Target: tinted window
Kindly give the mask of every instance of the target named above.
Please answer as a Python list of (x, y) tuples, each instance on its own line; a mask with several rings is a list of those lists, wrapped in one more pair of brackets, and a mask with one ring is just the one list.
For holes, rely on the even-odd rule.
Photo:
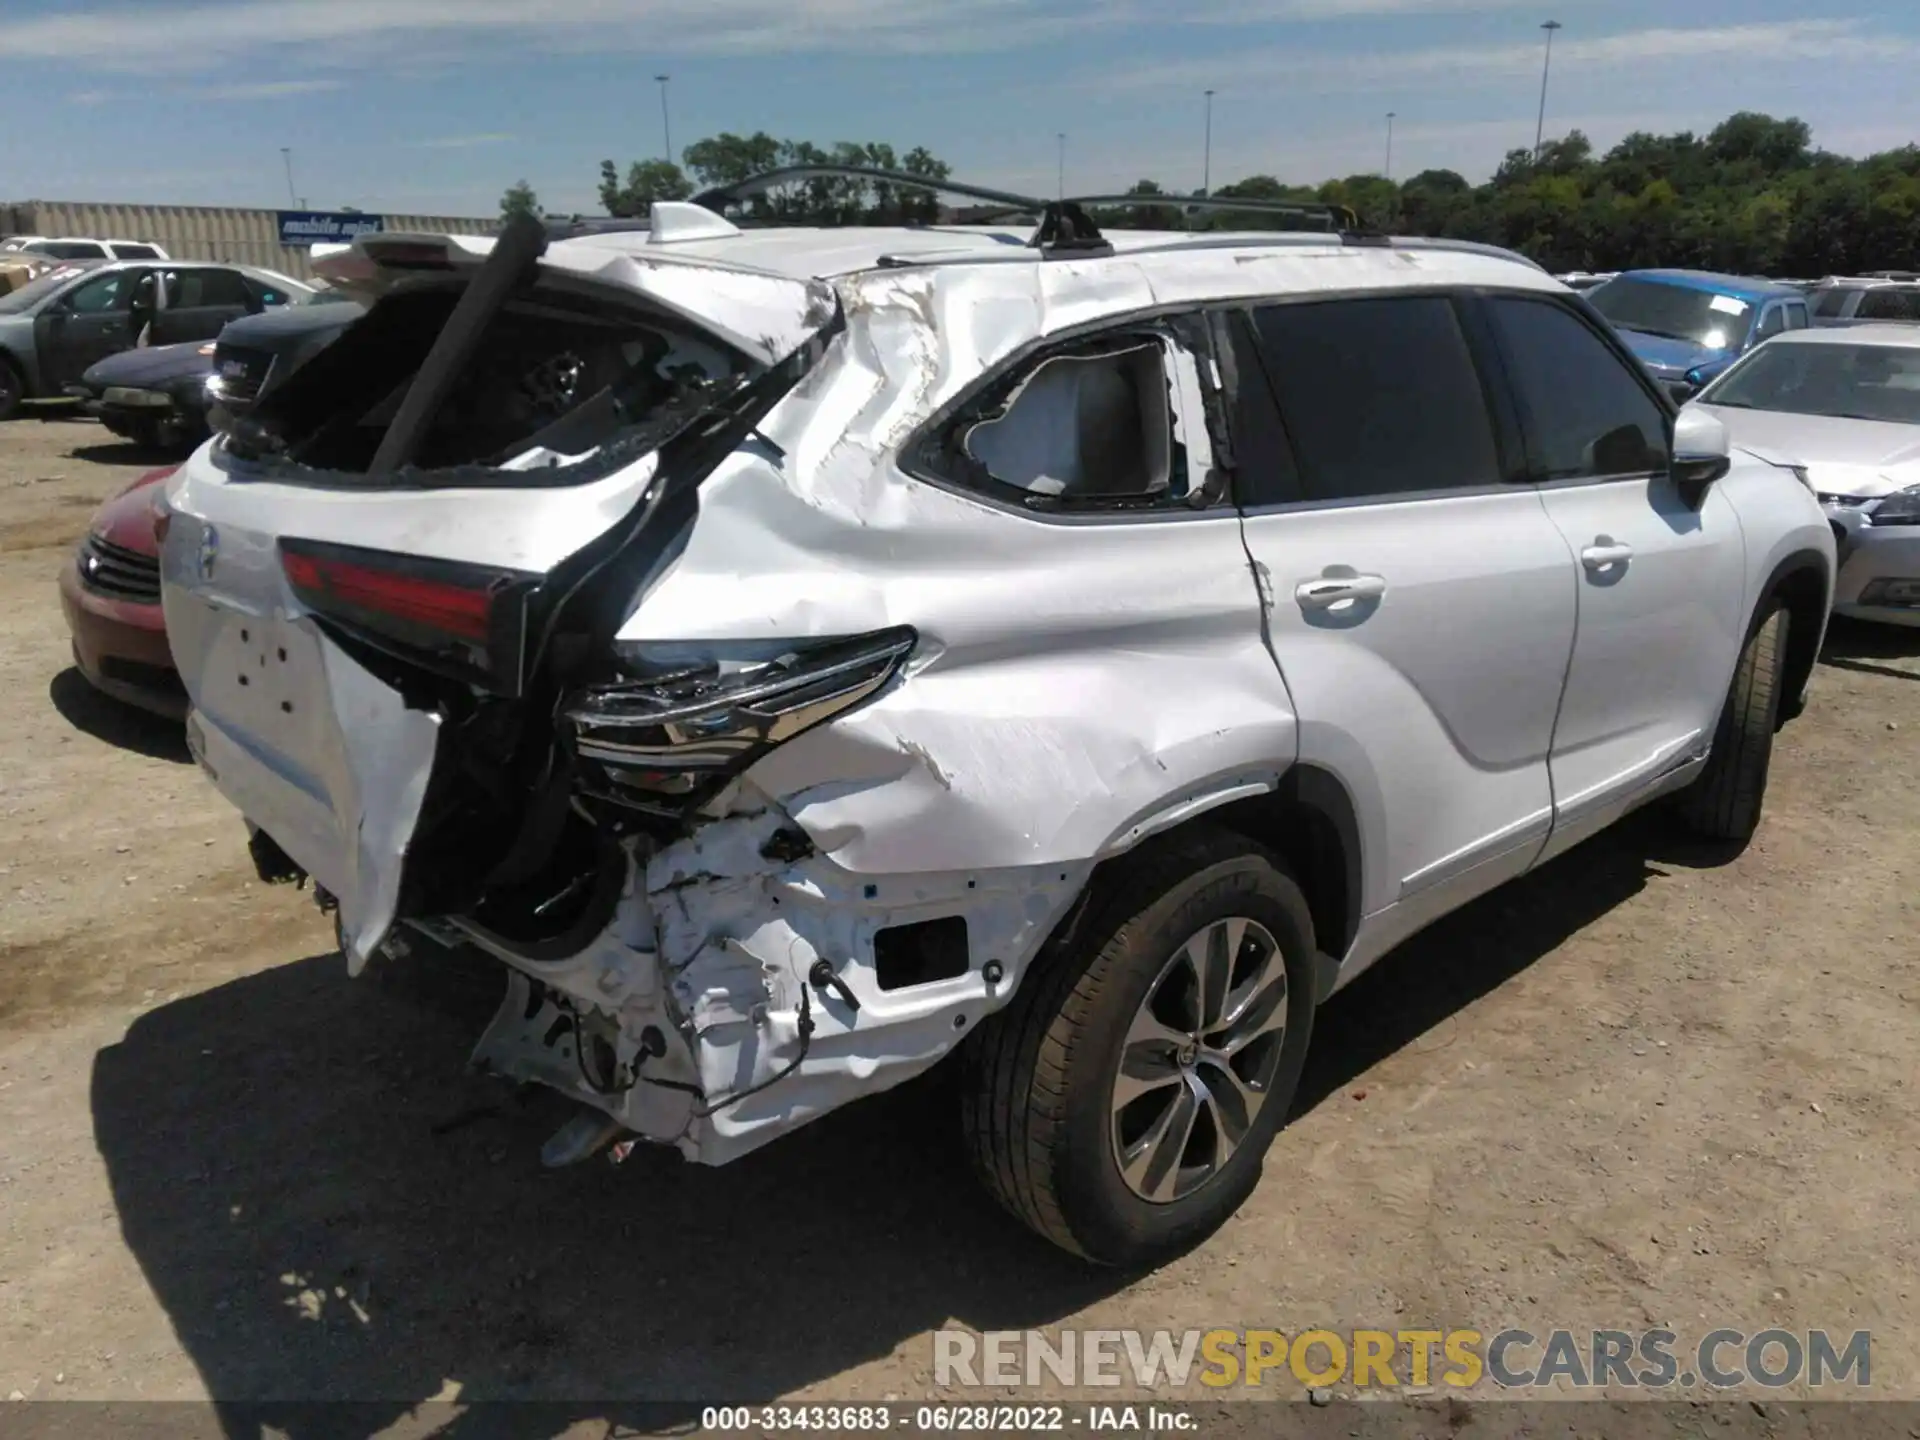
[(109, 246), (116, 259), (162, 259), (156, 247), (149, 244), (137, 243), (117, 243)]
[(167, 272), (167, 303), (169, 308), (250, 307), (247, 289), (242, 278), (237, 272), (219, 269), (192, 269)]
[(73, 311), (83, 314), (100, 313), (126, 308), (133, 281), (137, 278), (136, 273), (129, 271), (116, 271), (77, 286), (69, 295), (69, 304)]
[(1830, 287), (1822, 290), (1815, 299), (1813, 313), (1820, 318), (1843, 318), (1849, 298), (1862, 293), (1858, 287)]
[(1260, 348), (1294, 452), (1306, 498), (1316, 500), (1357, 498), (1495, 484), (1501, 477), (1493, 431), (1480, 381), (1451, 301), (1444, 297), (1401, 297), (1275, 305), (1254, 314)]
[(1666, 415), (1623, 361), (1573, 313), (1551, 302), (1499, 297), (1489, 303), (1510, 364), (1528, 432), (1536, 477), (1549, 480), (1650, 472), (1666, 464)]
[(1774, 305), (1764, 310), (1757, 337), (1760, 341), (1782, 332), (1786, 327), (1786, 318), (1784, 306)]
[(1248, 316), (1235, 312), (1221, 328), (1217, 347), (1229, 414), (1235, 463), (1235, 500), (1249, 508), (1304, 500), (1298, 473)]
[(1915, 292), (1889, 287), (1868, 291), (1863, 296), (1853, 318), (1864, 320), (1907, 320), (1920, 319), (1920, 307), (1915, 304)]
[(58, 259), (95, 259), (104, 258), (106, 253), (104, 247), (93, 242), (75, 241), (39, 241), (30, 243), (27, 249), (31, 252)]
[(1790, 302), (1786, 308), (1788, 329), (1802, 329), (1810, 327), (1806, 306), (1798, 302)]

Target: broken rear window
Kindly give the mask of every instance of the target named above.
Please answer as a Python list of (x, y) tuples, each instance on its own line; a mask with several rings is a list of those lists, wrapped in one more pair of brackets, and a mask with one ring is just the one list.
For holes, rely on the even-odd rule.
[[(664, 318), (617, 292), (541, 283), (514, 296), (492, 318), (410, 461), (414, 472), (511, 468), (526, 485), (525, 468), (565, 467), (609, 446), (623, 464), (650, 451), (753, 372), (754, 362), (716, 339)], [(274, 390), (234, 430), (228, 445), (242, 458), (283, 460), (346, 480), (367, 469), (464, 288), (457, 284), (400, 289), (379, 300), (342, 335)]]
[(1023, 363), (962, 410), (921, 452), (922, 466), (935, 475), (1012, 500), (1029, 509), (1145, 509), (1201, 506), (1218, 497), (1213, 432), (1215, 404), (1211, 362), (1174, 328), (1155, 325), (1075, 342)]

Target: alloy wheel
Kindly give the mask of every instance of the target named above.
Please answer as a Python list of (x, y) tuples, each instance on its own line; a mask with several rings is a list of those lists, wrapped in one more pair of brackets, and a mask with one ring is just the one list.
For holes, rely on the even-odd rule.
[(1136, 1196), (1155, 1204), (1170, 1204), (1192, 1195), (1220, 1173), (1246, 1138), (1267, 1099), (1283, 1048), (1289, 1008), (1286, 960), (1269, 929), (1250, 918), (1230, 917), (1212, 922), (1177, 949), (1151, 985), (1126, 1034), (1112, 1087), (1110, 1132), (1114, 1158), (1122, 1178)]

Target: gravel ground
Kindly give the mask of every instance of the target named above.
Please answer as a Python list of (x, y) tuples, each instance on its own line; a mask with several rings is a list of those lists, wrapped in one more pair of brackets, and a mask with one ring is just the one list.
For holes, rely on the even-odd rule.
[(536, 1161), (555, 1109), (506, 1097), (460, 1069), (491, 996), (480, 986), (352, 983), (307, 898), (253, 881), (239, 821), (188, 761), (178, 732), (98, 699), (71, 668), (54, 577), (94, 504), (153, 462), (81, 422), (0, 425), (0, 1229), (0, 1396), (376, 1400), (393, 1419), (432, 1396), (512, 1396), (576, 1402), (583, 1417), (637, 1397), (882, 1399), (930, 1394), (934, 1328), (1608, 1328), (1873, 1330), (1875, 1392), (1920, 1399), (1920, 1205), (1915, 1205), (1920, 976), (1913, 869), (1920, 835), (1920, 633), (1837, 627), (1806, 715), (1782, 736), (1761, 835), (1737, 858), (1676, 841), (1657, 815), (1641, 817), (1431, 929), (1339, 997), (1322, 1016), (1302, 1100), (1247, 1208), (1199, 1251), (1144, 1277), (1086, 1273), (998, 1215), (965, 1174), (936, 1078), (839, 1114), (726, 1170), (705, 1171), (653, 1154), (546, 1175)]

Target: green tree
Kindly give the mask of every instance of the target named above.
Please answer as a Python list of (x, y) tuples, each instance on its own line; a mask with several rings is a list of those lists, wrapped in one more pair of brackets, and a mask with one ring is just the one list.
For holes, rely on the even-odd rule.
[(540, 217), (543, 213), (536, 194), (525, 179), (517, 181), (506, 190), (500, 202), (500, 215), (503, 222), (521, 215)]
[(644, 214), (655, 200), (684, 200), (692, 193), (692, 188), (680, 167), (667, 160), (654, 159), (635, 162), (629, 166), (624, 184), (620, 180), (614, 162), (606, 159), (601, 162), (599, 196), (602, 206), (610, 216), (631, 217)]

